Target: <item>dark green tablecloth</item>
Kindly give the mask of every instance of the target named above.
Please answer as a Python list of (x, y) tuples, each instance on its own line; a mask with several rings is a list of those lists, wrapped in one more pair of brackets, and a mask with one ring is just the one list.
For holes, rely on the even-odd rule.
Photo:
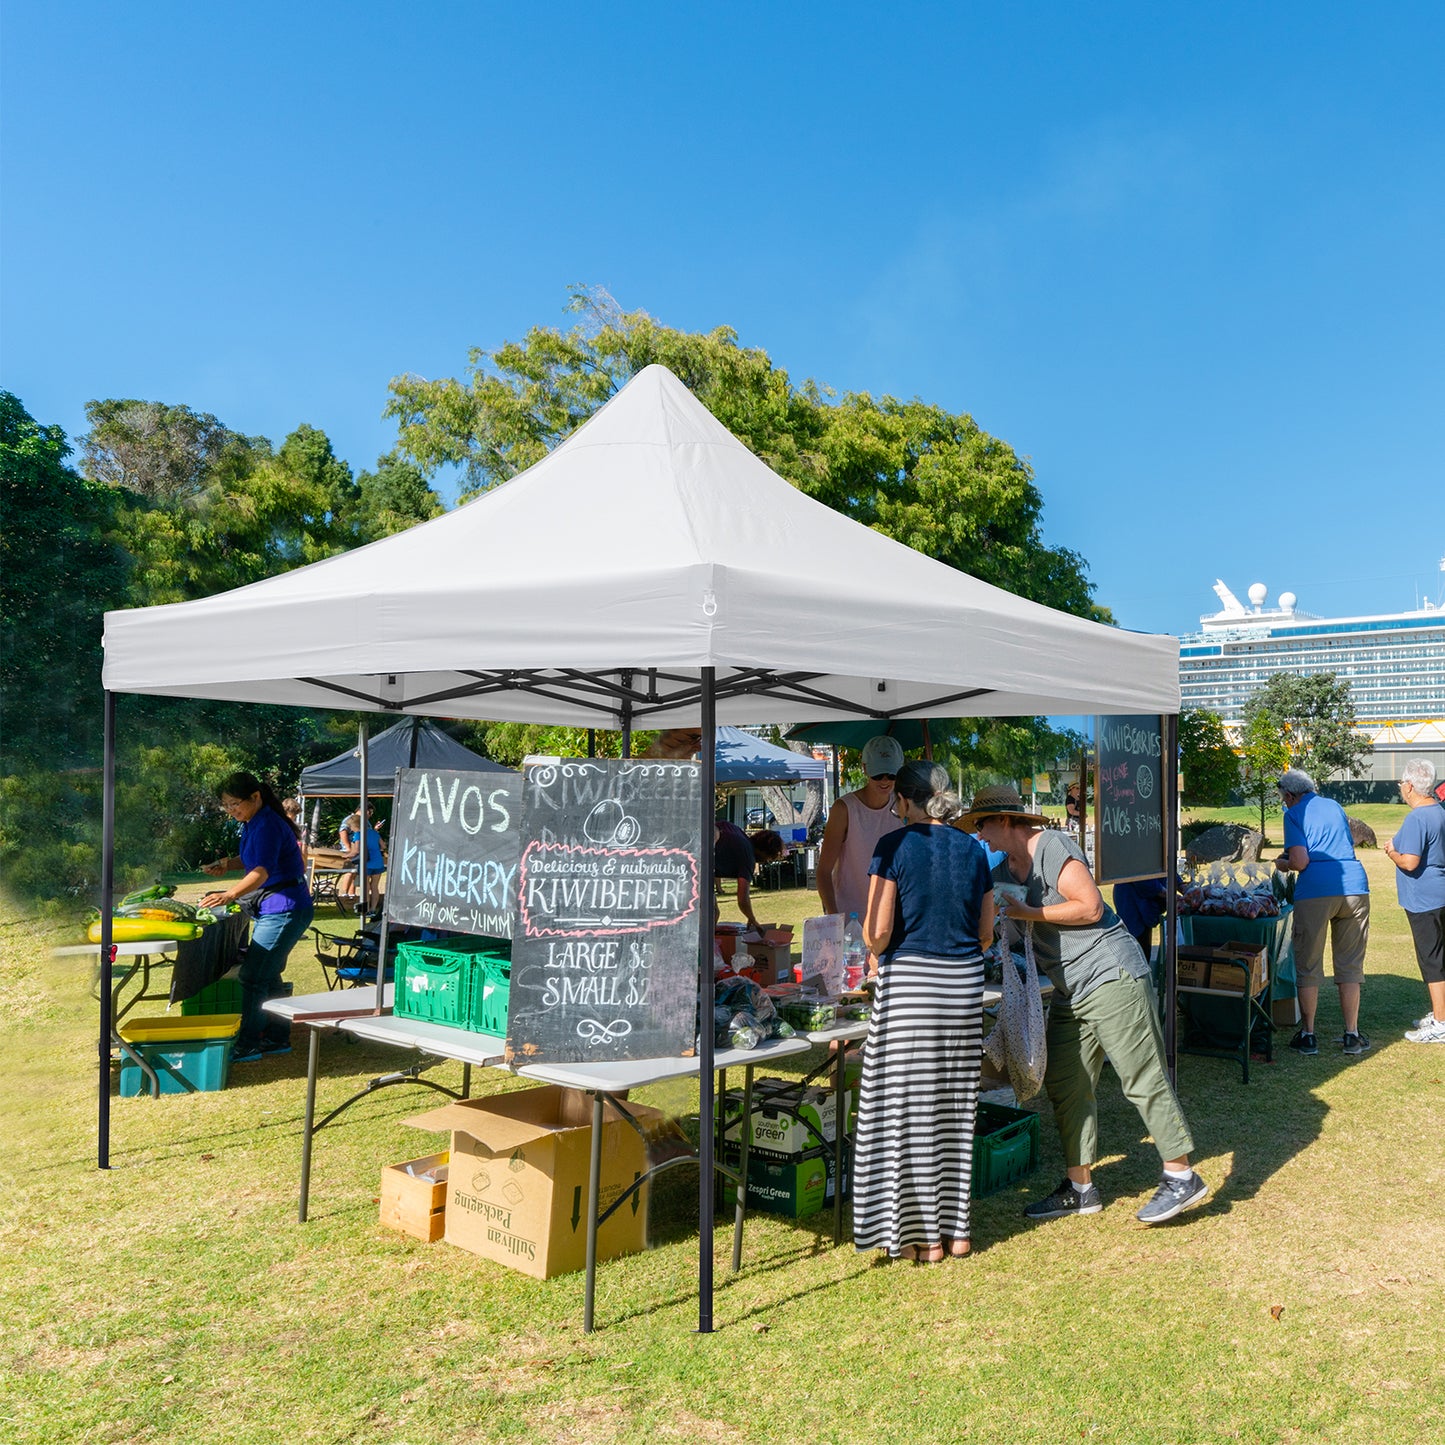
[[(1233, 917), (1198, 915), (1180, 917), (1184, 943), (1202, 946), (1218, 946), (1233, 942), (1266, 947), (1270, 986), (1270, 1001), (1295, 998), (1296, 988), (1292, 932), (1292, 905), (1281, 905), (1281, 915), (1250, 920)], [(1239, 1037), (1238, 1007), (1225, 1000), (1199, 995), (1180, 995), (1180, 1007), (1189, 1024), (1192, 1040), (1201, 1044), (1234, 1046)], [(1256, 1030), (1256, 1047), (1263, 1045)]]
[(172, 1005), (194, 996), (239, 963), (241, 951), (249, 936), (249, 919), (243, 914), (224, 914), (214, 924), (206, 925), (200, 938), (178, 942), (174, 963), (170, 999)]

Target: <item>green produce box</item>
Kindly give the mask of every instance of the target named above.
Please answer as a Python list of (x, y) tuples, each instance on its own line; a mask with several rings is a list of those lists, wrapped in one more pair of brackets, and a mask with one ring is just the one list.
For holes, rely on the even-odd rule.
[[(750, 1150), (777, 1158), (788, 1158), (834, 1142), (836, 1135), (836, 1101), (831, 1088), (816, 1087), (806, 1088), (794, 1081), (780, 1089), (761, 1090), (759, 1081), (754, 1084)], [(728, 1120), (724, 1135), (725, 1141), (735, 1145), (741, 1141), (742, 1125), (743, 1090), (730, 1090), (725, 1097), (724, 1108)], [(845, 1114), (850, 1124), (856, 1112), (854, 1092), (850, 1089), (844, 1093)]]
[(242, 989), (238, 979), (222, 978), (205, 987), (197, 994), (180, 1002), (182, 1016), (201, 1015), (210, 1015), (242, 1012)]
[[(754, 1151), (749, 1151), (747, 1204), (749, 1208), (794, 1218), (803, 1218), (821, 1211), (833, 1198), (833, 1149), (813, 1149), (787, 1160), (765, 1157)], [(717, 1155), (722, 1163), (735, 1170), (741, 1160), (737, 1145), (724, 1144)], [(733, 1207), (736, 1196), (736, 1186), (725, 1176), (719, 1176), (722, 1181), (724, 1206)]]
[(978, 1198), (994, 1193), (1034, 1172), (1039, 1165), (1039, 1119), (1035, 1113), (982, 1100), (978, 1105), (975, 1130), (971, 1196)]

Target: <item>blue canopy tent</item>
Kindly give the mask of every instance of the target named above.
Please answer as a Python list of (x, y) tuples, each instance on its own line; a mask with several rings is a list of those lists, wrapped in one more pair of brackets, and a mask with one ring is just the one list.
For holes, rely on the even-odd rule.
[[(393, 795), (396, 770), (421, 767), (443, 770), (512, 773), (508, 769), (462, 746), (428, 719), (410, 715), (367, 741), (367, 792), (369, 797), (389, 797)], [(362, 784), (359, 745), (326, 761), (302, 769), (299, 791), (305, 797), (359, 797)]]
[(823, 782), (826, 776), (826, 764), (808, 754), (797, 753), (777, 746), (733, 726), (721, 726), (716, 729), (715, 774), (717, 786), (762, 785), (782, 785), (810, 781)]

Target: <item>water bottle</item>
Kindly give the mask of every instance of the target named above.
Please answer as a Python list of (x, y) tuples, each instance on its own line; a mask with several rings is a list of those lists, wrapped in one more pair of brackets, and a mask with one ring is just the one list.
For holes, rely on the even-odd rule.
[(863, 939), (861, 925), (856, 912), (850, 914), (844, 930), (844, 982), (847, 989), (857, 989), (862, 985), (866, 963), (866, 951)]

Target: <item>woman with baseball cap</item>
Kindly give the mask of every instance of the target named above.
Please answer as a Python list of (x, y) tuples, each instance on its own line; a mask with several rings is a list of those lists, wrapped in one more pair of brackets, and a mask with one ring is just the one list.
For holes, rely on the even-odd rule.
[(999, 914), (1031, 925), (1036, 957), (1056, 989), (1049, 1011), (1045, 1083), (1063, 1145), (1068, 1174), (1051, 1195), (1025, 1208), (1026, 1218), (1042, 1220), (1101, 1212), (1104, 1204), (1090, 1174), (1098, 1148), (1097, 1084), (1105, 1059), (1113, 1064), (1127, 1098), (1136, 1106), (1163, 1160), (1163, 1177), (1152, 1199), (1136, 1214), (1142, 1223), (1157, 1225), (1204, 1202), (1209, 1188), (1189, 1164), (1193, 1141), (1166, 1071), (1162, 1033), (1155, 1007), (1149, 967), (1135, 941), (1103, 900), (1077, 842), (1028, 809), (1012, 786), (979, 789), (960, 825), (1006, 856), (992, 871), (995, 884), (1026, 885), (1023, 903), (1001, 894)]
[(819, 851), (817, 867), (817, 886), (823, 913), (856, 914), (862, 921), (868, 900), (869, 869), (878, 840), (900, 826), (890, 809), (895, 779), (905, 762), (902, 748), (895, 738), (881, 733), (867, 740), (861, 752), (861, 761), (867, 780), (862, 788), (837, 799), (829, 813)]

